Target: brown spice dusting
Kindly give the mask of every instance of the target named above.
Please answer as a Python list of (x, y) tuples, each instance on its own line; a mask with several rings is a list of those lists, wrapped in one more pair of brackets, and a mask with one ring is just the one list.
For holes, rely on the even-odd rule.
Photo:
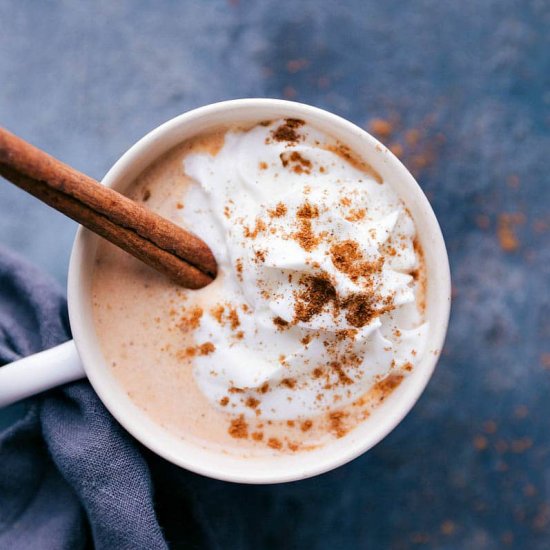
[(332, 432), (339, 438), (343, 437), (349, 431), (345, 426), (344, 420), (349, 414), (342, 411), (335, 411), (328, 414), (329, 423), (329, 427)]
[(221, 324), (223, 323), (223, 315), (225, 310), (224, 306), (220, 304), (216, 306), (210, 310), (211, 315), (215, 318), (218, 323)]
[(476, 450), (480, 451), (485, 450), (488, 446), (488, 441), (486, 437), (482, 435), (478, 435), (474, 437), (473, 441), (473, 445)]
[(308, 59), (302, 58), (298, 58), (296, 59), (292, 59), (287, 62), (286, 66), (288, 73), (295, 73), (300, 71), (307, 67), (310, 63)]
[(356, 222), (364, 219), (366, 215), (366, 209), (362, 208), (360, 209), (351, 209), (345, 219), (350, 222)]
[(285, 216), (287, 212), (287, 208), (285, 204), (281, 202), (279, 202), (275, 207), (274, 209), (268, 210), (268, 213), (271, 218), (277, 218)]
[(234, 387), (235, 386), (228, 388), (228, 392), (232, 394), (239, 394), (244, 393), (244, 390), (240, 388)]
[(177, 210), (178, 209), (182, 209), (184, 208), (184, 204), (180, 202), (179, 201), (176, 205)]
[(495, 421), (493, 420), (489, 420), (485, 422), (484, 421), (483, 428), (485, 432), (485, 433), (492, 434), (496, 433), (498, 427)]
[(352, 281), (356, 282), (359, 277), (370, 276), (381, 271), (384, 263), (383, 256), (374, 262), (363, 261), (363, 256), (357, 242), (351, 240), (347, 240), (336, 243), (330, 248), (330, 252), (333, 265), (340, 271), (349, 276)]
[(235, 267), (238, 279), (242, 282), (243, 263), (241, 258), (238, 258), (235, 263)]
[(372, 390), (378, 393), (380, 400), (384, 400), (388, 396), (400, 385), (404, 378), (403, 374), (396, 373), (392, 373), (377, 383), (373, 386)]
[(267, 253), (263, 250), (256, 250), (255, 253), (255, 258), (260, 262), (265, 262), (266, 254)]
[(366, 325), (381, 312), (376, 307), (376, 300), (374, 295), (363, 293), (357, 293), (349, 296), (342, 303), (342, 307), (347, 310), (346, 315), (346, 320), (354, 327), (360, 328)]
[(274, 449), (279, 450), (282, 448), (282, 444), (280, 440), (277, 438), (272, 438), (274, 437), (270, 438), (269, 437), (267, 444), (270, 448)]
[(345, 372), (342, 365), (336, 362), (332, 362), (330, 365), (331, 369), (337, 374), (338, 378), (340, 384), (345, 385), (349, 385), (353, 384), (353, 381)]
[(263, 432), (254, 432), (251, 434), (251, 438), (255, 441), (262, 441), (264, 436)]
[(336, 290), (328, 278), (321, 276), (315, 276), (305, 275), (301, 278), (300, 283), (305, 289), (296, 296), (295, 311), (295, 321), (308, 322), (311, 318), (320, 313), (328, 303), (333, 302), (337, 299)]
[(300, 426), (300, 427), (303, 432), (307, 432), (308, 431), (312, 428), (313, 424), (313, 423), (310, 419), (303, 421)]
[(200, 356), (208, 355), (214, 352), (216, 348), (215, 349), (215, 345), (211, 342), (207, 342), (202, 344), (198, 347), (198, 352)]
[(498, 217), (497, 234), (502, 251), (509, 252), (513, 252), (519, 249), (520, 243), (515, 231), (515, 226), (524, 222), (524, 217), (522, 213), (509, 214), (503, 213)]
[(295, 421), (293, 420), (287, 420), (286, 424), (290, 427), (294, 427), (295, 425)]
[(290, 323), (279, 316), (278, 316), (273, 319), (273, 323), (279, 328), (277, 329), (282, 329), (288, 326), (289, 324)]
[(324, 372), (322, 368), (318, 367), (316, 367), (313, 371), (313, 378), (316, 379), (320, 378), (323, 374)]
[(408, 362), (404, 364), (402, 368), (407, 372), (411, 372), (413, 369), (413, 364), (410, 362)]
[(234, 438), (240, 439), (244, 439), (248, 437), (248, 425), (245, 420), (244, 415), (240, 415), (237, 419), (233, 419), (230, 424), (228, 431), (229, 435), (230, 435)]
[(220, 399), (220, 405), (224, 407), (228, 405), (229, 401), (229, 398), (226, 396), (224, 396), (224, 397)]
[(420, 134), (419, 130), (415, 129), (411, 129), (405, 132), (405, 139), (406, 143), (410, 146), (414, 146), (418, 143), (420, 138)]
[(254, 228), (252, 230), (248, 227), (243, 227), (243, 233), (246, 238), (256, 239), (258, 234), (266, 230), (266, 225), (264, 221), (257, 217)]
[(295, 142), (299, 141), (300, 137), (301, 137), (297, 131), (298, 128), (305, 124), (305, 121), (297, 119), (288, 118), (276, 129), (271, 132), (271, 136), (275, 141), (295, 143)]
[(372, 133), (382, 138), (387, 138), (391, 135), (394, 130), (393, 124), (387, 120), (379, 118), (373, 118), (369, 123), (369, 128)]
[(259, 169), (262, 170), (266, 170), (268, 168), (268, 164), (266, 162), (262, 161), (260, 162), (259, 163)]
[(292, 235), (294, 239), (298, 242), (303, 249), (310, 252), (319, 244), (321, 240), (319, 236), (315, 235), (312, 229), (312, 225), (310, 219), (299, 219), (299, 230)]
[(178, 352), (178, 358), (190, 358), (195, 356), (197, 351), (196, 347), (190, 346), (192, 347), (187, 347), (186, 349), (181, 352)]
[(294, 172), (298, 174), (303, 174), (301, 173), (310, 174), (311, 173), (312, 165), (311, 160), (304, 158), (298, 151), (294, 151), (290, 152), (286, 151), (280, 154), (280, 157), (283, 167), (288, 168)]
[(392, 153), (396, 156), (398, 157), (402, 157), (404, 153), (404, 149), (402, 145), (397, 142), (393, 142), (395, 143), (390, 144), (389, 148)]
[(297, 217), (301, 219), (311, 219), (319, 217), (319, 211), (317, 206), (310, 203), (306, 201), (306, 202), (299, 207), (297, 211)]
[(260, 402), (259, 400), (251, 396), (247, 398), (245, 405), (250, 408), (255, 409), (259, 406)]
[(286, 387), (290, 389), (294, 389), (296, 385), (296, 380), (293, 378), (285, 378), (281, 380), (281, 384)]
[(188, 311), (186, 315), (182, 316), (180, 321), (179, 328), (185, 331), (194, 329), (198, 328), (203, 312), (202, 308), (197, 306), (192, 308)]
[(260, 388), (259, 387), (259, 392), (262, 394), (268, 393), (266, 392), (269, 391), (269, 386), (268, 382), (264, 382)]
[(229, 317), (230, 325), (231, 330), (234, 330), (240, 326), (240, 320), (236, 309), (230, 306), (228, 316)]
[(342, 197), (340, 200), (340, 204), (345, 207), (347, 207), (351, 206), (352, 202), (348, 197)]
[(301, 339), (301, 343), (305, 346), (306, 346), (310, 343), (312, 339), (312, 335), (308, 334)]
[(377, 183), (382, 184), (383, 180), (380, 174), (369, 164), (353, 153), (350, 148), (342, 144), (338, 143), (337, 145), (330, 145), (325, 148), (334, 153), (358, 170), (363, 172), (373, 178)]

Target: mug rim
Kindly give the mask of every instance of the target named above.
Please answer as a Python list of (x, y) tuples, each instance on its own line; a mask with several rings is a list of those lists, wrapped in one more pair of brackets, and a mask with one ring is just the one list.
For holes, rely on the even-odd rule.
[[(99, 398), (114, 417), (127, 431), (151, 451), (182, 468), (216, 479), (235, 482), (252, 483), (276, 483), (308, 478), (336, 468), (356, 458), (376, 445), (394, 429), (410, 411), (425, 389), (433, 373), (443, 346), (449, 320), (451, 289), (449, 261), (441, 230), (432, 208), (422, 190), (412, 175), (393, 153), (366, 131), (340, 116), (306, 104), (283, 100), (264, 98), (248, 98), (217, 102), (185, 112), (167, 121), (149, 132), (128, 149), (113, 165), (102, 180), (102, 184), (112, 186), (130, 166), (137, 163), (146, 153), (155, 148), (160, 151), (156, 158), (175, 145), (161, 146), (169, 140), (170, 134), (193, 121), (236, 109), (278, 109), (289, 113), (285, 116), (322, 118), (338, 127), (349, 135), (360, 135), (362, 140), (386, 155), (393, 171), (406, 182), (423, 208), (423, 215), (430, 231), (430, 237), (437, 252), (434, 261), (438, 262), (439, 275), (437, 283), (440, 299), (439, 326), (428, 330), (436, 351), (421, 359), (423, 370), (419, 373), (414, 391), (408, 390), (408, 400), (400, 399), (384, 418), (383, 425), (376, 427), (365, 440), (346, 450), (345, 444), (339, 447), (340, 451), (320, 462), (304, 460), (302, 465), (286, 471), (269, 470), (263, 473), (250, 473), (245, 466), (248, 459), (242, 457), (243, 469), (237, 473), (230, 468), (221, 472), (219, 466), (209, 466), (207, 461), (190, 460), (173, 452), (159, 434), (152, 435), (129, 415), (123, 413), (119, 404), (113, 400), (108, 385), (119, 384), (114, 378), (110, 382), (100, 375), (97, 366), (99, 342), (91, 336), (84, 324), (82, 312), (86, 310), (85, 300), (90, 296), (83, 294), (82, 283), (85, 263), (91, 261), (84, 253), (86, 241), (94, 235), (83, 227), (78, 228), (71, 255), (68, 278), (68, 301), (69, 317), (75, 343), (87, 376)], [(334, 443), (330, 442), (323, 447), (331, 447)], [(140, 171), (152, 162), (148, 161)], [(157, 425), (159, 431), (164, 429)]]

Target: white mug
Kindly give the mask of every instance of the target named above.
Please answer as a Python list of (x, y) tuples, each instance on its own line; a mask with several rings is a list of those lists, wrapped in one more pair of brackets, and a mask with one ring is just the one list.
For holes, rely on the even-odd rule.
[(428, 201), (412, 175), (389, 150), (361, 128), (333, 114), (304, 104), (272, 99), (241, 99), (208, 105), (183, 114), (165, 123), (142, 138), (119, 159), (103, 179), (103, 184), (122, 191), (151, 163), (183, 140), (220, 126), (259, 122), (267, 119), (288, 118), (303, 119), (349, 146), (366, 160), (395, 190), (405, 203), (414, 218), (419, 239), (424, 251), (427, 277), (426, 318), (430, 325), (427, 349), (414, 370), (386, 400), (375, 408), (370, 416), (345, 436), (318, 449), (296, 454), (242, 458), (207, 449), (176, 437), (155, 423), (131, 401), (124, 389), (116, 380), (102, 354), (93, 322), (91, 288), (95, 253), (99, 237), (82, 227), (78, 229), (71, 256), (68, 278), (68, 303), (70, 322), (74, 340), (0, 368), (0, 407), (61, 384), (86, 377), (105, 406), (123, 427), (145, 446), (176, 465), (206, 476), (227, 481), (250, 483), (275, 483), (302, 479), (325, 472), (344, 464), (370, 449), (395, 428), (415, 404), (431, 377), (443, 345), (450, 311), (450, 274), (447, 253), (439, 225)]

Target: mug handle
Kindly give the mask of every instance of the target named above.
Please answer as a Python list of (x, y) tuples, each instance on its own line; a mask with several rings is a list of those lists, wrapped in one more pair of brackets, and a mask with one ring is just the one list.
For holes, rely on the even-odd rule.
[(0, 367), (0, 408), (57, 386), (85, 377), (85, 372), (74, 342), (71, 340), (60, 345), (29, 356)]

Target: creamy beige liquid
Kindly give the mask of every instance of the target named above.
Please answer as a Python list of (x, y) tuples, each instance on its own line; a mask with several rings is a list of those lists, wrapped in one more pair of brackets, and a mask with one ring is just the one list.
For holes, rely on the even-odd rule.
[[(133, 401), (157, 423), (177, 436), (208, 447), (243, 456), (264, 453), (298, 452), (313, 448), (344, 435), (370, 414), (372, 407), (384, 399), (402, 380), (403, 374), (392, 374), (374, 386), (367, 395), (348, 406), (314, 417), (272, 421), (263, 420), (261, 414), (244, 417), (232, 414), (230, 405), (224, 409), (213, 407), (197, 386), (193, 374), (192, 357), (185, 351), (195, 345), (192, 334), (194, 313), (202, 307), (194, 292), (178, 287), (164, 277), (109, 243), (102, 241), (98, 248), (93, 279), (93, 300), (96, 329), (103, 353), (115, 377)], [(142, 173), (126, 192), (128, 196), (167, 218), (177, 221), (190, 181), (183, 172), (182, 161), (187, 154), (203, 151), (215, 154), (223, 144), (223, 131), (185, 142), (162, 157)], [(213, 293), (219, 292), (220, 277), (207, 288)], [(261, 409), (257, 404), (250, 403), (251, 409)]]

